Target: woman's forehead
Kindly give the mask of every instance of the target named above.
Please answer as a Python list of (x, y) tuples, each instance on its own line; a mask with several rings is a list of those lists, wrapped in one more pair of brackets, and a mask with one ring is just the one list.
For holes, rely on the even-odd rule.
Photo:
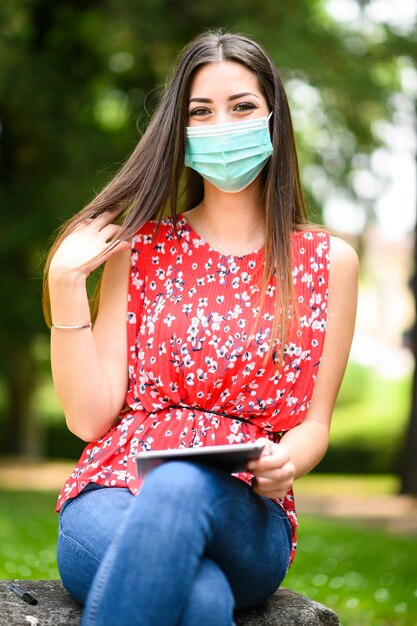
[(260, 89), (258, 80), (255, 74), (247, 68), (241, 64), (233, 61), (224, 61), (215, 63), (208, 63), (197, 70), (192, 80), (190, 88), (190, 98), (197, 97), (208, 98), (212, 99), (221, 97), (225, 94), (236, 93), (244, 93), (251, 92), (260, 95)]

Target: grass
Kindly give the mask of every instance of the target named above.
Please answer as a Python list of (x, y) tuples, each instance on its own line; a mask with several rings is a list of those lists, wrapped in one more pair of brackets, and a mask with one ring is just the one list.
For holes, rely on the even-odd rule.
[[(338, 612), (342, 626), (417, 626), (417, 580), (415, 574), (415, 564), (417, 560), (417, 542), (415, 537), (404, 537), (336, 521), (332, 521), (319, 517), (303, 516), (300, 520), (299, 545), (298, 553), (285, 581), (285, 586), (331, 607)], [(55, 557), (58, 518), (54, 511), (57, 493), (4, 490), (0, 495), (3, 504), (0, 513), (0, 579), (33, 578), (53, 579), (59, 577)], [(337, 489), (344, 481), (362, 493), (393, 493), (396, 483), (393, 477), (355, 477), (351, 478), (312, 475), (303, 479), (298, 492), (325, 492), (330, 488)]]
[(338, 613), (342, 626), (417, 626), (417, 580), (416, 576), (417, 542), (415, 537), (398, 537), (385, 532), (372, 530), (319, 518), (306, 516), (300, 519), (301, 525), (299, 535), (298, 553), (283, 585), (333, 608)]
[(56, 562), (56, 542), (58, 518), (54, 511), (57, 497), (56, 493), (42, 492), (10, 491), (0, 491), (0, 497), (2, 504), (0, 512), (0, 535), (2, 539), (0, 546), (0, 579), (20, 578), (27, 579), (55, 579), (59, 577)]

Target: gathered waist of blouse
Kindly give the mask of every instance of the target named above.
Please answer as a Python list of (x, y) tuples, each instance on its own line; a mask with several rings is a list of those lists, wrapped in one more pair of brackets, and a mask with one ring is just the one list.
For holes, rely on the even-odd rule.
[[(269, 438), (280, 439), (285, 432), (303, 420), (298, 418), (295, 423), (289, 425), (281, 422), (276, 423), (280, 411), (276, 406), (274, 411), (257, 408), (231, 406), (231, 411), (225, 410), (222, 406), (209, 408), (196, 403), (189, 404), (184, 401), (165, 398), (161, 398), (161, 402), (150, 407), (144, 404), (126, 403), (113, 427), (117, 429), (126, 418), (134, 427), (147, 422), (160, 419), (161, 413), (165, 415), (178, 410), (176, 417), (181, 422), (181, 418), (188, 421), (192, 417), (199, 420), (199, 416), (209, 418), (226, 418), (222, 420), (224, 425), (228, 422), (233, 421), (255, 428)], [(187, 413), (194, 414), (187, 417)]]
[(255, 422), (251, 420), (238, 415), (228, 413), (224, 411), (215, 409), (210, 409), (202, 407), (198, 405), (190, 405), (183, 403), (176, 404), (171, 404), (163, 408), (168, 409), (186, 409), (192, 411), (196, 411), (216, 416), (225, 417), (232, 420), (236, 420), (243, 423), (247, 423), (257, 427), (261, 426)]
[[(223, 423), (234, 421), (255, 428), (269, 438), (280, 439), (284, 433), (302, 421), (299, 419), (290, 425), (281, 423), (274, 424), (276, 417), (268, 411), (252, 410), (246, 408), (243, 411), (234, 406), (232, 410), (237, 412), (229, 412), (220, 408), (209, 408), (196, 404), (189, 404), (180, 400), (176, 402), (172, 399), (171, 402), (162, 402), (152, 407), (140, 406), (130, 404), (126, 404), (120, 415), (118, 420), (114, 423), (114, 428), (119, 428), (120, 423), (127, 419), (133, 424), (143, 423), (155, 419), (159, 419), (161, 414), (166, 414), (176, 410), (193, 414), (194, 419), (198, 419), (198, 414), (209, 418), (224, 418)], [(177, 419), (181, 418), (177, 413)], [(186, 414), (182, 418), (187, 419)]]

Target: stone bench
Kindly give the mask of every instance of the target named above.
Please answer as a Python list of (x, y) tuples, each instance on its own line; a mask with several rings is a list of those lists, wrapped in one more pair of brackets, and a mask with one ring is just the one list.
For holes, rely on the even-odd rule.
[[(72, 599), (63, 587), (60, 581), (54, 580), (18, 580), (14, 581), (0, 581), (0, 626), (79, 626), (82, 609), (80, 605)], [(319, 603), (287, 589), (279, 589), (265, 605), (251, 609), (236, 612), (236, 626), (340, 626), (339, 620), (335, 612)], [(25, 602), (14, 593), (8, 589), (8, 584), (14, 582), (38, 600), (38, 604), (34, 607)]]

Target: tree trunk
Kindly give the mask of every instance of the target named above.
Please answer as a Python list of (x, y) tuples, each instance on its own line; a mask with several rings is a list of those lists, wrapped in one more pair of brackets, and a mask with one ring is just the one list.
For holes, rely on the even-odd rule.
[(6, 454), (37, 458), (41, 457), (44, 449), (43, 434), (43, 429), (32, 403), (33, 393), (35, 387), (36, 373), (36, 366), (28, 345), (14, 342), (13, 348), (9, 353), (9, 360), (10, 366), (6, 383), (8, 394), (8, 402), (6, 422)]
[[(413, 380), (411, 412), (410, 418), (406, 434), (402, 457), (400, 479), (401, 477), (401, 493), (406, 494), (417, 495), (417, 368), (415, 365)], [(414, 354), (415, 350), (417, 336), (416, 329), (413, 333), (414, 347)]]
[[(417, 495), (417, 222), (415, 227), (414, 248), (414, 273), (410, 285), (414, 297), (415, 309), (415, 319), (411, 335), (411, 344), (414, 357), (414, 372), (412, 386), (412, 391), (411, 412), (408, 426), (405, 438), (400, 471), (401, 485), (401, 493), (406, 494)], [(416, 113), (416, 122), (417, 120), (417, 111)]]

